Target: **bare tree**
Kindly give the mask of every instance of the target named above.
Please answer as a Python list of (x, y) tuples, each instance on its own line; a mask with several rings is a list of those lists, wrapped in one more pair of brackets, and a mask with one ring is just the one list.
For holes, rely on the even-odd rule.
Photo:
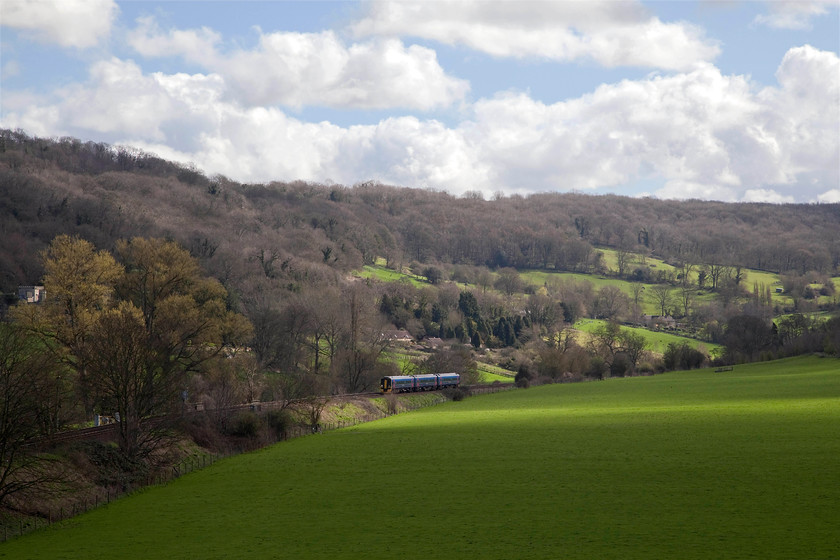
[(621, 243), (616, 250), (617, 272), (619, 277), (624, 277), (627, 271), (628, 266), (630, 265), (632, 254), (624, 243)]
[(311, 290), (304, 295), (304, 299), (311, 314), (311, 339), (313, 359), (312, 372), (316, 374), (321, 374), (322, 357), (326, 358), (328, 366), (334, 361), (339, 349), (340, 338), (346, 322), (343, 308), (342, 295), (336, 287), (322, 287), (316, 290)]
[(430, 357), (426, 359), (421, 368), (424, 373), (436, 373), (453, 372), (461, 375), (461, 383), (467, 385), (477, 383), (480, 377), (477, 367), (477, 364), (471, 353), (467, 348), (462, 346), (436, 350)]
[(731, 275), (731, 267), (722, 264), (714, 263), (710, 263), (707, 265), (708, 275), (711, 281), (711, 286), (712, 290), (718, 290), (725, 279)]
[(687, 317), (695, 299), (695, 289), (689, 285), (685, 285), (680, 288), (678, 293), (679, 301), (682, 307), (683, 315)]
[(622, 329), (621, 340), (622, 351), (626, 354), (634, 371), (638, 367), (638, 363), (644, 354), (647, 347), (647, 342), (645, 337), (642, 333), (635, 332), (629, 329)]
[(508, 296), (510, 296), (515, 293), (521, 291), (522, 287), (522, 281), (518, 271), (513, 268), (504, 268), (499, 271), (497, 279), (494, 286)]
[(349, 285), (345, 292), (347, 323), (341, 337), (341, 348), (332, 364), (334, 373), (348, 392), (364, 391), (370, 387), (374, 381), (372, 377), (382, 352), (387, 348), (388, 342), (384, 334), (388, 323), (377, 309), (373, 296), (362, 285)]
[(529, 297), (525, 307), (525, 312), (532, 322), (539, 325), (548, 330), (556, 323), (558, 319), (562, 319), (562, 315), (559, 313), (558, 304), (549, 297), (542, 288), (538, 293), (534, 294)]
[(0, 505), (4, 504), (10, 497), (40, 488), (57, 480), (56, 472), (51, 467), (51, 461), (48, 456), (39, 453), (27, 446), (41, 435), (38, 419), (44, 381), (50, 370), (61, 366), (43, 352), (36, 339), (17, 327), (0, 323)]
[(611, 366), (616, 355), (621, 348), (621, 327), (617, 322), (609, 321), (596, 328), (592, 334), (591, 344), (594, 352), (603, 358), (604, 362)]
[(675, 265), (675, 279), (681, 287), (687, 287), (691, 282), (691, 276), (696, 267), (694, 264), (684, 261)]
[(595, 299), (594, 314), (597, 318), (612, 319), (616, 319), (625, 314), (629, 303), (627, 295), (616, 286), (604, 286), (598, 291)]
[(493, 284), (493, 275), (486, 267), (482, 267), (478, 272), (476, 280), (476, 284), (482, 288), (482, 292), (486, 293), (487, 289)]
[(667, 284), (657, 284), (648, 291), (653, 301), (659, 307), (661, 316), (666, 316), (668, 309), (672, 302), (672, 287)]
[(631, 284), (631, 294), (633, 306), (633, 313), (637, 318), (641, 313), (641, 305), (644, 293), (646, 287), (640, 283), (635, 282)]

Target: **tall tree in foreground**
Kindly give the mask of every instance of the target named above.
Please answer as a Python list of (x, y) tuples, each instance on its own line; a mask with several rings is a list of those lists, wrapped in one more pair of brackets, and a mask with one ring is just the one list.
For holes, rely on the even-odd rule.
[(244, 318), (226, 307), (227, 292), (218, 281), (201, 276), (199, 265), (188, 252), (176, 244), (165, 240), (136, 238), (118, 243), (117, 250), (125, 266), (125, 273), (117, 282), (117, 292), (121, 302), (101, 315), (92, 338), (87, 357), (103, 406), (110, 406), (120, 413), (120, 447), (128, 457), (142, 458), (152, 451), (166, 426), (160, 419), (149, 419), (171, 412), (180, 400), (190, 374), (199, 371), (203, 364), (219, 355), (226, 345), (236, 346), (247, 341), (251, 334), (250, 326)]
[(74, 374), (80, 400), (86, 416), (92, 415), (95, 400), (85, 359), (85, 347), (100, 313), (111, 305), (115, 282), (125, 271), (107, 251), (99, 251), (88, 241), (66, 235), (56, 237), (50, 245), (41, 255), (44, 263), (45, 273), (43, 281), (47, 294), (46, 301), (37, 305), (19, 305), (13, 311), (12, 316), (18, 323), (37, 335), (44, 344), (44, 348), (67, 365)]
[(58, 472), (51, 468), (51, 461), (27, 446), (42, 434), (39, 421), (44, 393), (48, 386), (50, 372), (59, 367), (44, 350), (39, 341), (19, 327), (0, 323), (0, 506), (11, 497), (56, 481)]
[(135, 239), (119, 242), (117, 248), (123, 266), (118, 265), (107, 253), (96, 253), (88, 242), (63, 236), (56, 239), (44, 255), (47, 274), (44, 284), (57, 286), (55, 300), (44, 308), (26, 306), (19, 314), (41, 338), (79, 372), (79, 384), (88, 406), (119, 415), (119, 446), (129, 459), (142, 459), (152, 452), (166, 428), (163, 418), (180, 400), (190, 375), (220, 354), (226, 345), (238, 345), (247, 341), (251, 334), (250, 323), (226, 306), (227, 292), (217, 280), (203, 277), (195, 259), (175, 243), (158, 239)]

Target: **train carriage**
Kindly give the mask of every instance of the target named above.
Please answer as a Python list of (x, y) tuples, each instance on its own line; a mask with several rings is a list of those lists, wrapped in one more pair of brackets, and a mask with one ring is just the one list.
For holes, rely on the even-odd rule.
[(443, 373), (438, 375), (440, 388), (458, 387), (460, 380), (460, 375), (456, 373)]
[(381, 378), (380, 387), (382, 393), (397, 393), (435, 390), (452, 387), (458, 387), (460, 380), (460, 375), (456, 373), (443, 373), (439, 374), (432, 374), (401, 376), (388, 376)]

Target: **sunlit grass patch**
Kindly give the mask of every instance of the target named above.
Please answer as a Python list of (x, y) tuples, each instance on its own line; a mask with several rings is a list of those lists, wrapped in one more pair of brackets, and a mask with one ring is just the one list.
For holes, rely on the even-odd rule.
[[(679, 344), (686, 343), (693, 348), (698, 349), (712, 356), (719, 356), (723, 351), (723, 346), (718, 344), (660, 331), (653, 331), (646, 329), (626, 326), (622, 326), (622, 329), (627, 329), (643, 335), (648, 344), (648, 350), (657, 354), (662, 354), (670, 343)], [(590, 319), (581, 319), (572, 326), (576, 329), (590, 334), (606, 323), (604, 320)]]

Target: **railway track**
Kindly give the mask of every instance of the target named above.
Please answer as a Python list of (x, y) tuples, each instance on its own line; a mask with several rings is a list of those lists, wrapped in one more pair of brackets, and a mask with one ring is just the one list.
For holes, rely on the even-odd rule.
[[(118, 434), (118, 423), (112, 423), (100, 426), (62, 431), (47, 437), (41, 438), (32, 444), (37, 446), (61, 444), (82, 441), (98, 441), (105, 442), (114, 441)], [(276, 409), (289, 405), (281, 400), (265, 402), (244, 404), (227, 407), (223, 410), (231, 412), (242, 410), (260, 411)], [(335, 401), (348, 400), (358, 398), (376, 398), (384, 395), (379, 391), (356, 393), (329, 396), (330, 400)], [(500, 385), (486, 384), (462, 386), (463, 389), (480, 394), (500, 389)], [(190, 416), (204, 412), (205, 409), (192, 404), (189, 410), (182, 413), (181, 417)], [(400, 395), (406, 396), (414, 393), (401, 393)], [(501, 389), (506, 390), (507, 386)]]
[(62, 431), (38, 440), (32, 445), (56, 444), (69, 443), (79, 441), (100, 441), (105, 442), (112, 441), (117, 437), (118, 431), (118, 425), (115, 423), (100, 426)]

